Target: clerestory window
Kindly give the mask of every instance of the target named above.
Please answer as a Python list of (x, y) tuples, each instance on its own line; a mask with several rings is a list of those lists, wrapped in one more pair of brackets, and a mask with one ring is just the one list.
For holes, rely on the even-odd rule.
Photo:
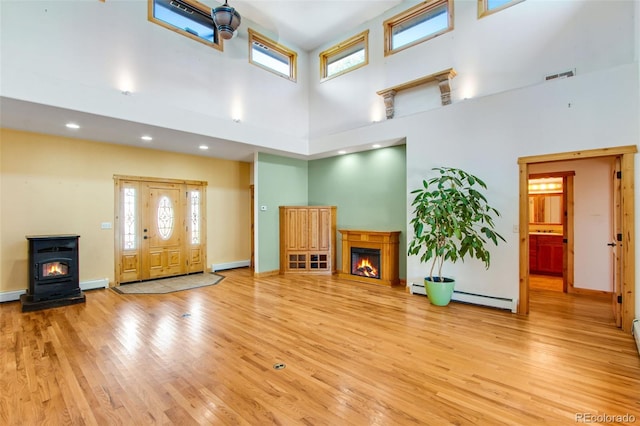
[(369, 31), (367, 30), (340, 43), (320, 53), (321, 82), (354, 70), (364, 66), (368, 64), (368, 37)]
[(525, 0), (478, 0), (478, 18), (480, 18), (494, 13), (505, 9), (521, 2)]
[(453, 30), (453, 0), (430, 0), (419, 4), (383, 22), (385, 38), (385, 46), (384, 51), (386, 56), (393, 54), (405, 49), (426, 41), (449, 31)]
[(248, 30), (249, 36), (249, 62), (264, 69), (295, 82), (297, 79), (297, 53), (285, 47), (249, 28)]
[(211, 16), (211, 8), (195, 0), (148, 0), (148, 20), (194, 40), (201, 42), (222, 51), (222, 46), (219, 39), (218, 34)]

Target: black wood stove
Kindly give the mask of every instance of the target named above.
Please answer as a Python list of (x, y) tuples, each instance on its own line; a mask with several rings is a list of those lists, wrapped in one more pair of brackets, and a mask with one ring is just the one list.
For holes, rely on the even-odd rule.
[(22, 312), (85, 302), (86, 298), (79, 286), (78, 235), (34, 235), (26, 237), (29, 243), (29, 288), (27, 294), (21, 296)]

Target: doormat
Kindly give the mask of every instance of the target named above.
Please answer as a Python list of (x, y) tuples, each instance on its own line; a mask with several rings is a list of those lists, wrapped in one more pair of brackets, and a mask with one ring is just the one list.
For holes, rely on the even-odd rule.
[(134, 283), (122, 284), (118, 287), (114, 287), (113, 290), (122, 294), (161, 294), (174, 292), (209, 286), (218, 284), (224, 277), (214, 273), (198, 273), (196, 274), (186, 275), (182, 276), (165, 278), (154, 280)]

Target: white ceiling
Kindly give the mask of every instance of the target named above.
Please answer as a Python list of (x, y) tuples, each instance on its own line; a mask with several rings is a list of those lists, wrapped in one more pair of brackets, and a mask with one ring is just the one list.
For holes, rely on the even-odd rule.
[[(337, 37), (383, 13), (401, 3), (401, 0), (349, 0), (345, 1), (309, 0), (255, 0), (251, 1), (235, 0), (229, 0), (229, 5), (235, 8), (244, 17), (277, 34), (279, 38), (295, 44), (307, 51), (311, 51), (325, 43), (335, 41)], [(207, 3), (215, 7), (214, 3)]]
[[(241, 161), (252, 161), (254, 153), (258, 151), (292, 156), (288, 153), (265, 149), (261, 147), (190, 133), (81, 112), (4, 97), (0, 97), (0, 127), (127, 145), (140, 146), (140, 140), (132, 136), (147, 133), (155, 135), (149, 148)], [(343, 34), (394, 7), (402, 1), (376, 0), (323, 1), (311, 0), (229, 0), (229, 5), (236, 8), (242, 17), (254, 22), (277, 35), (279, 39), (289, 41), (306, 50), (312, 50), (324, 44), (335, 40), (338, 35)], [(75, 130), (67, 129), (63, 124), (74, 120), (82, 122), (83, 128)], [(215, 8), (217, 3), (211, 0), (200, 1)], [(198, 145), (206, 145), (210, 148), (205, 151), (199, 150)], [(317, 159), (331, 154), (312, 156)], [(397, 140), (388, 142), (395, 145)]]

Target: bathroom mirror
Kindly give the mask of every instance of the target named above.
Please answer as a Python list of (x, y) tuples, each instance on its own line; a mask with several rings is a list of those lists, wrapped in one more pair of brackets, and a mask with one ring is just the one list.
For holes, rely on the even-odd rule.
[(535, 224), (562, 224), (562, 194), (558, 193), (559, 194), (533, 194), (529, 195), (529, 213), (530, 223)]

